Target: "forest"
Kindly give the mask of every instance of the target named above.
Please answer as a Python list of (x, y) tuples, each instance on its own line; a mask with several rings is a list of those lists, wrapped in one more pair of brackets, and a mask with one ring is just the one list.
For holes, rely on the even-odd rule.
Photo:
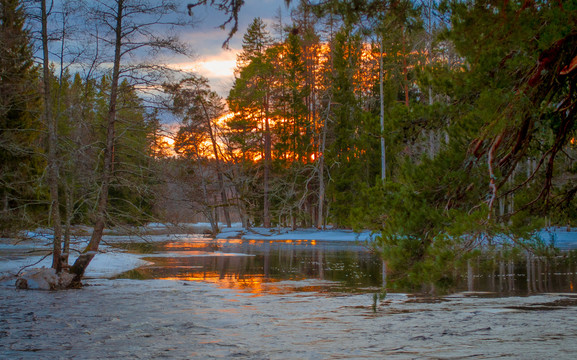
[[(151, 222), (208, 221), (216, 235), (220, 227), (241, 221), (243, 227), (338, 228), (373, 231), (379, 235), (371, 245), (394, 271), (441, 277), (446, 270), (482, 248), (517, 247), (533, 252), (546, 251), (548, 246), (531, 235), (546, 226), (575, 226), (577, 218), (577, 124), (577, 2), (570, 0), (311, 0), (293, 1), (290, 16), (279, 16), (270, 24), (256, 17), (244, 34), (235, 34), (243, 2), (204, 0), (192, 4), (162, 0), (31, 1), (0, 0), (0, 237), (10, 237), (24, 229), (43, 227), (54, 229), (53, 268), (71, 275), (66, 287), (78, 284), (99, 246), (105, 228), (135, 226)], [(232, 87), (226, 99), (213, 90), (203, 74), (180, 71), (164, 64), (171, 54), (187, 54), (192, 49), (175, 35), (178, 28), (189, 24), (188, 12), (206, 4), (224, 10), (228, 17), (222, 39), (226, 47), (231, 36), (242, 36)], [(94, 227), (88, 246), (73, 264), (68, 264), (71, 229), (78, 224)], [(166, 118), (178, 119), (174, 127), (167, 127)]]

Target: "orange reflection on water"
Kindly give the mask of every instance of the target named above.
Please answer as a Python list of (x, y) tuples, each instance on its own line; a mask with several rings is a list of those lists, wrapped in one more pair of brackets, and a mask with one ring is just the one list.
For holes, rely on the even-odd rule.
[(229, 244), (243, 244), (244, 241), (241, 239), (228, 239), (221, 241)]
[[(159, 277), (160, 280), (173, 280), (197, 282), (204, 282), (214, 284), (223, 289), (237, 290), (250, 293), (258, 297), (267, 294), (284, 294), (292, 291), (289, 287), (275, 284), (282, 280), (265, 278), (264, 276), (259, 276), (227, 275), (223, 276), (220, 272), (208, 271), (209, 272), (188, 273), (175, 277)], [(299, 291), (318, 291), (318, 286), (303, 286)]]
[(185, 242), (187, 243), (179, 242), (171, 242), (166, 244), (163, 246), (169, 249), (178, 248), (194, 248), (192, 249), (199, 248), (206, 248), (208, 247), (212, 244), (208, 242)]
[(223, 276), (220, 272), (208, 271), (209, 272), (185, 273), (177, 277), (161, 277), (160, 280), (174, 280), (198, 282), (205, 282), (215, 284), (222, 288), (228, 289), (247, 290), (253, 293), (258, 293), (262, 292), (263, 276), (250, 276), (228, 275)]

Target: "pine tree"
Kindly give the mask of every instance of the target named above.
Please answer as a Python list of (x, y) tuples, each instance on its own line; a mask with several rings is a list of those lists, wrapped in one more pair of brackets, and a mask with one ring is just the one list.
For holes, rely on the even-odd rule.
[(119, 85), (119, 92), (117, 118), (117, 135), (115, 139), (114, 178), (111, 183), (109, 216), (118, 224), (141, 224), (150, 220), (154, 195), (152, 191), (152, 185), (155, 181), (153, 177), (150, 160), (150, 120), (145, 108), (134, 87), (125, 80)]
[[(508, 242), (533, 251), (532, 232), (543, 225), (543, 218), (575, 206), (574, 170), (565, 156), (574, 152), (569, 142), (576, 132), (574, 87), (576, 76), (571, 64), (577, 56), (577, 36), (574, 29), (575, 17), (574, 5), (570, 2), (535, 5), (495, 1), (455, 2), (451, 4), (452, 25), (443, 38), (452, 41), (465, 63), (458, 69), (447, 68), (436, 73), (439, 93), (452, 102), (450, 107), (434, 107), (430, 114), (445, 126), (449, 141), (433, 159), (427, 157), (403, 163), (396, 178), (375, 191), (382, 199), (382, 240), (378, 244), (390, 267), (407, 279), (406, 274), (415, 282), (446, 283), (453, 273), (470, 256), (472, 249), (482, 249), (500, 242)], [(534, 158), (538, 166), (529, 166)]]
[[(229, 109), (239, 115), (228, 125), (232, 128), (241, 128), (245, 135), (250, 135), (255, 130), (262, 135), (262, 166), (263, 170), (262, 211), (262, 222), (265, 227), (270, 227), (271, 223), (270, 204), (270, 185), (272, 154), (272, 132), (270, 122), (273, 110), (271, 88), (274, 68), (272, 64), (274, 53), (270, 47), (272, 40), (264, 24), (260, 18), (255, 18), (243, 38), (243, 49), (237, 58), (238, 73), (228, 99)], [(246, 149), (252, 152), (256, 149)]]
[(377, 126), (377, 118), (363, 108), (363, 89), (361, 76), (359, 76), (362, 66), (363, 45), (360, 35), (354, 34), (351, 27), (344, 26), (337, 34), (334, 41), (333, 58), (334, 68), (332, 78), (332, 122), (328, 124), (329, 128), (329, 136), (326, 159), (329, 167), (332, 167), (329, 188), (329, 194), (332, 198), (331, 208), (334, 221), (340, 226), (352, 227), (351, 210), (357, 205), (362, 206), (357, 196), (363, 187), (371, 186), (379, 171), (377, 154), (372, 149), (378, 149), (377, 137), (371, 135), (379, 132)]
[(26, 17), (20, 0), (1, 0), (0, 5), (0, 204), (0, 234), (25, 225), (29, 219), (28, 204), (38, 196), (34, 180), (42, 168), (42, 162), (36, 154), (38, 150), (38, 131), (42, 128), (37, 115), (39, 110), (38, 73), (33, 61), (30, 36), (25, 27)]

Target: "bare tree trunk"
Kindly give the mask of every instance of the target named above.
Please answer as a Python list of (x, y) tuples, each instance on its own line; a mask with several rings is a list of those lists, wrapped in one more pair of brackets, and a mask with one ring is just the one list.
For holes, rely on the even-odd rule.
[[(431, 65), (433, 60), (433, 50), (432, 46), (433, 42), (432, 17), (432, 2), (433, 1), (429, 0), (428, 10), (428, 48), (428, 52), (427, 56), (428, 64)], [(429, 134), (429, 155), (432, 160), (437, 152), (437, 146), (436, 129), (430, 129)], [(433, 92), (431, 83), (428, 87), (429, 106), (432, 106), (434, 102), (433, 97)], [(440, 150), (440, 143), (438, 147)]]
[(384, 133), (384, 94), (383, 63), (383, 42), (381, 38), (379, 66), (379, 80), (380, 102), (380, 126), (381, 134), (380, 138), (381, 142), (381, 180), (386, 180), (386, 153)]
[(106, 217), (108, 202), (108, 195), (113, 173), (116, 112), (118, 93), (118, 89), (120, 74), (120, 67), (122, 39), (122, 28), (124, 0), (117, 0), (115, 32), (115, 50), (111, 86), (111, 90), (109, 99), (107, 119), (107, 132), (105, 149), (104, 154), (104, 163), (100, 189), (95, 217), (95, 223), (93, 232), (89, 243), (82, 254), (78, 257), (74, 264), (69, 271), (76, 276), (73, 283), (78, 284), (83, 276), (86, 269), (98, 249), (106, 223)]
[(41, 8), (43, 63), (44, 116), (47, 125), (48, 135), (48, 164), (47, 168), (48, 174), (48, 182), (50, 194), (51, 206), (51, 219), (54, 231), (52, 268), (58, 273), (62, 271), (61, 246), (62, 230), (59, 203), (59, 193), (58, 189), (59, 181), (58, 156), (57, 151), (58, 142), (56, 121), (52, 113), (52, 106), (50, 82), (50, 70), (48, 46), (48, 32), (47, 27), (48, 15), (47, 11), (46, 0), (41, 0)]
[(65, 192), (65, 223), (64, 240), (62, 254), (62, 267), (69, 267), (68, 261), (69, 259), (70, 246), (71, 228), (71, 223), (73, 215), (73, 203), (72, 199), (73, 195), (72, 189), (67, 185)]
[(268, 104), (268, 94), (265, 103), (265, 109), (264, 114), (265, 118), (264, 120), (265, 124), (264, 143), (264, 176), (263, 183), (264, 189), (263, 220), (263, 224), (265, 228), (270, 228), (271, 225), (270, 220), (270, 214), (269, 191), (269, 180), (271, 161), (271, 135), (270, 130)]
[(403, 84), (405, 95), (405, 106), (408, 107), (410, 106), (409, 101), (409, 93), (408, 74), (407, 53), (406, 48), (405, 27), (403, 26), (401, 30), (402, 32), (401, 37), (402, 35), (402, 48), (403, 64), (403, 68), (404, 84)]
[[(200, 158), (196, 158), (196, 163), (198, 170), (198, 174), (200, 175), (202, 192), (203, 192), (204, 202), (205, 206), (204, 207), (205, 216), (206, 216), (211, 226), (211, 231), (214, 236), (218, 233), (218, 225), (217, 220), (215, 214), (215, 208), (210, 206), (211, 200), (208, 193), (207, 186), (204, 176), (204, 170)], [(200, 152), (197, 148), (197, 154)]]
[(331, 103), (332, 99), (329, 98), (327, 114), (323, 122), (319, 144), (319, 160), (318, 165), (319, 187), (318, 210), (317, 217), (318, 215), (317, 226), (319, 228), (324, 228), (324, 211), (325, 193), (324, 170), (324, 156), (326, 140), (327, 126), (327, 122), (330, 111)]

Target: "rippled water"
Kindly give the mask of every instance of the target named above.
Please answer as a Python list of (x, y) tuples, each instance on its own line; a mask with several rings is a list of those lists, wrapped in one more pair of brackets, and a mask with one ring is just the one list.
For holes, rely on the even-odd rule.
[(518, 259), (514, 262), (471, 262), (468, 270), (461, 274), (459, 286), (465, 290), (488, 290), (498, 295), (529, 294), (534, 296), (482, 296), (477, 293), (464, 293), (434, 298), (390, 292), (375, 305), (373, 293), (382, 286), (382, 262), (364, 247), (354, 242), (215, 240), (198, 237), (183, 237), (160, 243), (118, 243), (114, 246), (144, 255), (151, 264), (124, 274), (125, 278), (170, 280), (87, 279), (84, 289), (63, 291), (26, 291), (0, 285), (0, 359), (331, 359), (405, 359), (426, 358), (573, 359), (577, 350), (577, 296), (573, 294), (534, 294), (538, 292), (572, 292), (575, 267), (569, 256), (547, 260), (534, 258)]

